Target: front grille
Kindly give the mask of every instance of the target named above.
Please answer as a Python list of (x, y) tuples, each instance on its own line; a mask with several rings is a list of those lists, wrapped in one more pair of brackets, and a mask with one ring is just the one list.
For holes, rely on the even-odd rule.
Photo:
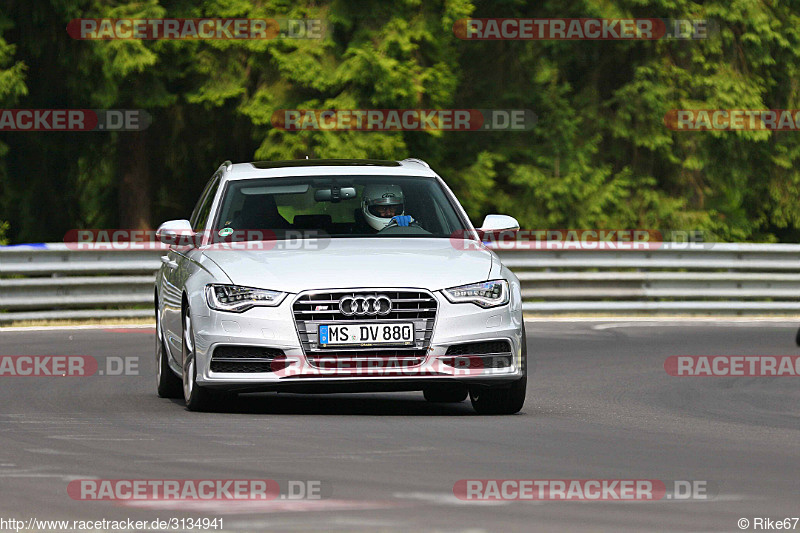
[(250, 346), (219, 346), (213, 351), (210, 368), (211, 372), (244, 373), (260, 373), (273, 371), (271, 365), (275, 358), (285, 355), (283, 351), (279, 349)]
[[(379, 358), (384, 361), (401, 361), (405, 364), (412, 362), (419, 364), (423, 363), (431, 339), (438, 306), (437, 301), (433, 295), (426, 291), (365, 289), (353, 291), (330, 291), (303, 294), (292, 304), (296, 326), (305, 355), (311, 365), (317, 365), (320, 361), (329, 360), (343, 361), (347, 360), (360, 361)], [(376, 324), (391, 324), (401, 322), (413, 322), (415, 331), (415, 344), (405, 347), (350, 347), (323, 348), (318, 345), (318, 330), (320, 325), (333, 325), (353, 322)], [(392, 311), (386, 315), (368, 316), (346, 316), (339, 310), (338, 299), (347, 296), (369, 296), (386, 295), (392, 302)]]
[[(425, 292), (368, 290), (362, 291), (351, 291), (316, 293), (304, 295), (294, 303), (293, 310), (296, 321), (332, 323), (331, 322), (351, 321), (362, 322), (401, 320), (405, 321), (419, 319), (435, 319), (438, 304), (432, 294)], [(352, 296), (363, 295), (370, 296), (385, 295), (389, 297), (392, 302), (392, 311), (387, 315), (378, 317), (362, 316), (347, 316), (341, 313), (338, 306), (339, 299), (347, 295)]]

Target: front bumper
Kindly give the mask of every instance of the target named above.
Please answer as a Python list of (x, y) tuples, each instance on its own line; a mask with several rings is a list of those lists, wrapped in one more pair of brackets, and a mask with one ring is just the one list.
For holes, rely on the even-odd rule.
[[(295, 297), (290, 296), (276, 308), (258, 307), (241, 314), (228, 313), (205, 309), (200, 313), (193, 313), (197, 369), (197, 383), (201, 386), (242, 392), (276, 390), (299, 391), (360, 391), (419, 390), (432, 383), (453, 381), (484, 385), (495, 385), (518, 380), (524, 375), (526, 361), (522, 349), (522, 307), (514, 297), (508, 305), (491, 309), (483, 309), (473, 304), (452, 304), (438, 292), (433, 292), (439, 306), (433, 332), (423, 360), (417, 364), (408, 364), (384, 358), (367, 358), (359, 362), (312, 364), (307, 359), (297, 331), (292, 307)], [(284, 355), (268, 368), (273, 371), (243, 372), (216, 372), (211, 369), (211, 359), (215, 349), (224, 346), (259, 347), (282, 351)], [(481, 359), (464, 354), (458, 356), (446, 355), (451, 346), (484, 341), (506, 341), (511, 345), (507, 365), (489, 368)]]

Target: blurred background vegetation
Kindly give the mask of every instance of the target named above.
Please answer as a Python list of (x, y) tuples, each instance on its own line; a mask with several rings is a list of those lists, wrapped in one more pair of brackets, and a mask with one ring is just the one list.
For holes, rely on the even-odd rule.
[[(516, 215), (524, 228), (638, 228), (704, 230), (725, 241), (800, 241), (800, 132), (672, 132), (662, 122), (667, 110), (685, 108), (800, 109), (800, 13), (795, 2), (775, 0), (567, 0), (563, 1), (477, 0), (6, 0), (0, 6), (0, 108), (143, 108), (153, 116), (153, 126), (140, 133), (2, 133), (0, 139), (0, 242), (58, 241), (71, 228), (153, 228), (166, 219), (187, 218), (204, 184), (222, 161), (305, 158), (424, 158), (454, 188), (477, 225), (488, 212)], [(524, 132), (288, 132), (270, 127), (275, 109), (527, 108), (539, 116), (535, 129)], [(453, 35), (453, 22), (464, 17), (642, 17), (710, 19), (719, 24), (720, 32), (706, 40), (618, 41), (461, 41)], [(138, 18), (181, 17), (320, 18), (328, 23), (325, 39), (250, 41), (82, 41), (70, 39), (65, 28), (71, 18)]]

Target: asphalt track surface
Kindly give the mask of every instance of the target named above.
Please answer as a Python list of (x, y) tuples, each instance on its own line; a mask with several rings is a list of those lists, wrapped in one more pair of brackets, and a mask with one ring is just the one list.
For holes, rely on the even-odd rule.
[[(0, 355), (91, 355), (103, 363), (107, 357), (138, 357), (139, 375), (85, 377), (0, 377), (0, 518), (94, 520), (217, 517), (224, 519), (224, 531), (730, 531), (741, 531), (736, 521), (758, 517), (775, 519), (800, 516), (800, 396), (797, 377), (687, 378), (668, 376), (662, 364), (669, 355), (798, 355), (795, 323), (710, 322), (531, 322), (527, 324), (529, 350), (535, 361), (524, 409), (518, 416), (476, 416), (469, 403), (438, 405), (426, 403), (420, 393), (317, 395), (266, 394), (241, 396), (218, 413), (191, 413), (180, 403), (155, 396), (152, 331), (71, 330), (0, 333)], [(73, 501), (66, 491), (69, 481), (84, 478), (117, 479), (266, 479), (322, 482), (324, 498), (316, 501), (226, 502), (130, 503)], [(643, 479), (708, 481), (712, 498), (704, 500), (643, 502), (465, 502), (453, 497), (453, 485), (460, 479), (520, 479)]]

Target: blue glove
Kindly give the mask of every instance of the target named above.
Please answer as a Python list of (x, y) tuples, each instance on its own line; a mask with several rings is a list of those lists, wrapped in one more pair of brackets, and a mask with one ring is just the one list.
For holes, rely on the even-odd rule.
[(411, 216), (404, 215), (393, 216), (392, 220), (396, 222), (398, 226), (405, 227), (409, 226), (414, 220)]

